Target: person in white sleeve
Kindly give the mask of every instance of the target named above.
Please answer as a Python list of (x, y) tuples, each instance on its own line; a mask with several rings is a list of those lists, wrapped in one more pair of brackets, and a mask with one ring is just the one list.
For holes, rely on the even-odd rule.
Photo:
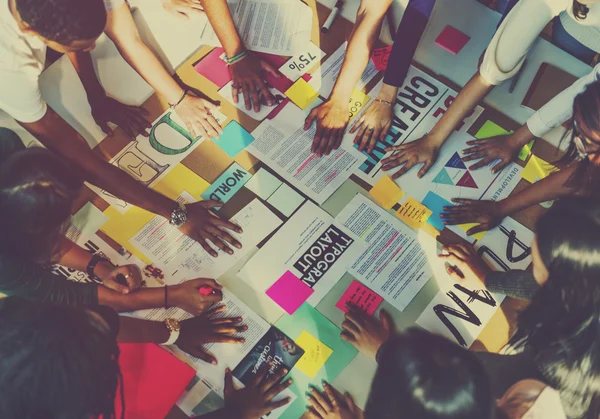
[(554, 98), (530, 117), (528, 121), (513, 134), (505, 136), (498, 136), (484, 142), (492, 141), (497, 150), (491, 160), (501, 157), (503, 166), (513, 160), (522, 146), (534, 138), (543, 136), (556, 127), (568, 121), (568, 130), (563, 140), (569, 139), (569, 145), (563, 158), (558, 162), (561, 170), (498, 202), (484, 200), (454, 199), (461, 205), (446, 207), (441, 215), (447, 225), (453, 225), (476, 222), (481, 223), (466, 232), (470, 235), (496, 227), (504, 217), (536, 204), (575, 194), (597, 195), (600, 173), (600, 65), (597, 65), (589, 74), (581, 78)]
[[(600, 0), (520, 0), (499, 27), (486, 51), (479, 69), (463, 88), (448, 110), (428, 134), (410, 143), (389, 147), (386, 151), (395, 153), (382, 160), (384, 172), (401, 167), (393, 175), (394, 179), (401, 176), (416, 165), (423, 164), (417, 175), (423, 177), (435, 162), (442, 146), (458, 125), (493, 88), (517, 74), (537, 37), (553, 18), (565, 11), (581, 28), (581, 36), (578, 40), (600, 52)], [(494, 141), (489, 141), (487, 147), (479, 148), (476, 153), (468, 153), (467, 161), (484, 157), (499, 158), (494, 152)], [(481, 168), (485, 164), (477, 164), (471, 168)], [(503, 166), (495, 166), (493, 171), (497, 171)]]
[(83, 172), (85, 180), (128, 202), (169, 219), (185, 233), (196, 240), (215, 258), (218, 253), (208, 244), (209, 240), (228, 254), (234, 253), (229, 246), (242, 247), (224, 228), (241, 233), (240, 228), (213, 215), (209, 208), (222, 205), (214, 201), (205, 201), (185, 206), (147, 188), (91, 150), (81, 135), (45, 103), (40, 92), (39, 77), (45, 66), (47, 47), (68, 55), (76, 70), (86, 91), (94, 119), (106, 133), (111, 133), (107, 122), (115, 122), (133, 139), (150, 127), (141, 109), (124, 105), (107, 96), (96, 75), (89, 51), (93, 49), (97, 38), (104, 32), (114, 42), (122, 56), (171, 106), (185, 124), (192, 136), (217, 136), (223, 131), (211, 112), (217, 108), (214, 104), (187, 91), (174, 80), (140, 38), (127, 3), (123, 0), (4, 0), (0, 5), (0, 110), (5, 111), (49, 149), (64, 156)]

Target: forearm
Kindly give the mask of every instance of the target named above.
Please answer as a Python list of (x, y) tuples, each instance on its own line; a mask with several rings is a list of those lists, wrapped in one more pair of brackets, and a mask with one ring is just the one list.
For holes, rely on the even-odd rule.
[(232, 57), (236, 55), (245, 49), (244, 44), (238, 33), (226, 0), (201, 0), (202, 5), (210, 23), (218, 38), (227, 56)]
[(99, 304), (108, 306), (119, 312), (127, 312), (139, 310), (164, 307), (165, 301), (165, 292), (164, 287), (145, 288), (124, 295), (105, 287), (99, 287), (98, 292), (98, 298)]
[[(383, 20), (388, 6), (387, 2), (379, 2), (383, 4), (377, 4), (377, 9), (369, 9), (367, 12), (367, 6), (361, 3), (354, 28), (350, 36), (346, 53), (339, 76), (332, 91), (330, 99), (348, 102), (352, 93), (369, 61), (372, 49), (380, 31)], [(368, 7), (375, 7), (375, 5), (371, 5)]]
[(67, 55), (74, 67), (84, 87), (89, 101), (93, 100), (94, 97), (100, 95), (104, 95), (105, 93), (103, 88), (97, 77), (93, 64), (90, 52), (79, 51), (67, 53)]
[(498, 203), (500, 213), (505, 216), (515, 213), (536, 204), (576, 194), (579, 189), (566, 185), (568, 179), (572, 176), (578, 165), (573, 165), (558, 172), (554, 173), (519, 192), (508, 197)]
[(433, 8), (435, 4), (435, 0), (412, 0), (408, 5), (403, 16), (395, 37), (384, 78), (384, 83), (398, 87), (403, 83), (420, 40), (425, 29)]
[(486, 82), (477, 72), (462, 89), (454, 100), (449, 108), (437, 123), (428, 136), (440, 146), (443, 144), (461, 122), (479, 103), (491, 90), (494, 86)]
[(124, 316), (120, 316), (119, 332), (117, 336), (117, 341), (120, 343), (153, 343), (160, 344), (166, 342), (169, 338), (169, 332), (164, 323), (153, 321), (140, 319)]
[(93, 152), (82, 137), (53, 110), (49, 107), (46, 114), (40, 121), (29, 124), (21, 124), (48, 148), (62, 155), (79, 169), (87, 181), (132, 204), (145, 209), (153, 213), (168, 217), (176, 205), (173, 201), (146, 187), (116, 167), (110, 164), (99, 155)]

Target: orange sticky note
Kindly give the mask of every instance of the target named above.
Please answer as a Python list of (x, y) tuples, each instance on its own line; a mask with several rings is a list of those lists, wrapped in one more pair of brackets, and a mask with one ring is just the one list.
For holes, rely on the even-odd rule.
[(302, 78), (299, 78), (284, 94), (295, 104), (303, 110), (307, 108), (311, 103), (315, 101), (318, 96), (318, 92)]
[(411, 227), (416, 228), (420, 228), (427, 220), (431, 215), (432, 211), (418, 201), (411, 196), (400, 208), (395, 215)]
[(381, 206), (383, 208), (387, 210), (391, 209), (405, 194), (389, 176), (385, 175), (374, 185), (370, 191), (370, 193), (373, 197)]

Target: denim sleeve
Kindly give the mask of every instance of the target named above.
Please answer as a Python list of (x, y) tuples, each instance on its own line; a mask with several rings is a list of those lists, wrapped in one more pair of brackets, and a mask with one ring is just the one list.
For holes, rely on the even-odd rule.
[(404, 14), (395, 37), (384, 78), (384, 83), (397, 87), (401, 86), (405, 78), (422, 35), (425, 29), (436, 1), (437, 0), (410, 0)]

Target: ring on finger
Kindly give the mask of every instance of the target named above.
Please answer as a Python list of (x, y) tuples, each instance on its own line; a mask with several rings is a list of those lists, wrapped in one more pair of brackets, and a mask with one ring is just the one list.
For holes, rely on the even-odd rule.
[(374, 128), (373, 127), (369, 127), (368, 130), (369, 132), (373, 132), (374, 130)]

